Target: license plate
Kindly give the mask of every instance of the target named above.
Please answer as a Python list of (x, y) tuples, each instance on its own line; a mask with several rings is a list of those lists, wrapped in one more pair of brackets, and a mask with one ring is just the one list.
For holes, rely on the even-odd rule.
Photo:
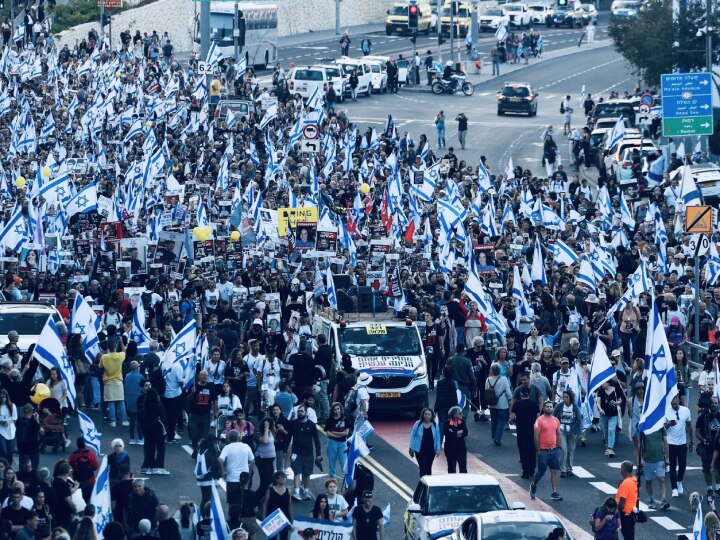
[(717, 182), (713, 181), (714, 182), (705, 182), (699, 183), (699, 187), (701, 188), (714, 187), (717, 185)]
[(509, 99), (511, 100), (509, 101), (514, 102), (520, 102), (521, 100), (521, 98), (513, 97)]
[(379, 398), (400, 398), (402, 393), (398, 392), (386, 392), (384, 393), (378, 393), (375, 395)]

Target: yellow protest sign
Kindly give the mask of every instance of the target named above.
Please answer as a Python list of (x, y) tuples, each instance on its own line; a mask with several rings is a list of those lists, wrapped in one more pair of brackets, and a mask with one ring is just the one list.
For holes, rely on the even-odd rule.
[(295, 229), (297, 222), (313, 222), (317, 223), (318, 219), (318, 212), (317, 207), (309, 207), (305, 208), (278, 208), (278, 236), (283, 237), (287, 235), (287, 228)]

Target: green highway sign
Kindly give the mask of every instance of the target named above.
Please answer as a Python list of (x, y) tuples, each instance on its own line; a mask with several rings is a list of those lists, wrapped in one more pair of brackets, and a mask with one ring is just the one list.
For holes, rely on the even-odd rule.
[(678, 136), (713, 135), (713, 115), (708, 116), (704, 116), (685, 118), (663, 118), (663, 135), (667, 137)]

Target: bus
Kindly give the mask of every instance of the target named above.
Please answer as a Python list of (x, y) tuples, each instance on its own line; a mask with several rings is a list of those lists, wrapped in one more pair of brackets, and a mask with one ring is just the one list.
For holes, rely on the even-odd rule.
[[(245, 28), (245, 44), (241, 49), (249, 66), (266, 67), (278, 61), (278, 10), (277, 5), (266, 3), (238, 2), (239, 17), (244, 20)], [(235, 21), (235, 3), (229, 2), (210, 2), (210, 18), (211, 40), (215, 42), (225, 58), (230, 58), (234, 56), (233, 28), (240, 28), (240, 21)], [(200, 22), (200, 13), (194, 16), (193, 29), (193, 38), (196, 52), (200, 50), (201, 39)]]

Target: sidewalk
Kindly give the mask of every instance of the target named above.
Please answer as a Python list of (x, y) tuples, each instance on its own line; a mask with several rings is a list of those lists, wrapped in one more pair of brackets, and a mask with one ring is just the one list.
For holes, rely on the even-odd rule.
[[(613, 44), (610, 39), (596, 41), (591, 44), (584, 44), (580, 47), (567, 47), (560, 49), (544, 52), (540, 58), (530, 59), (529, 65), (521, 64), (501, 64), (501, 78), (507, 75), (552, 59), (560, 58), (587, 51), (609, 47)], [(474, 65), (474, 61), (469, 61), (463, 60), (467, 68), (469, 62), (472, 70), (467, 69), (467, 80), (476, 87), (481, 84), (499, 77), (492, 75), (492, 65), (488, 56), (481, 57), (482, 63), (482, 70), (478, 73)], [(430, 92), (430, 86), (423, 84), (418, 85), (409, 85), (403, 86), (403, 91)]]
[(343, 32), (347, 30), (352, 41), (361, 40), (365, 34), (384, 32), (385, 28), (385, 24), (367, 24), (340, 28), (340, 34), (336, 34), (334, 29), (328, 30), (324, 30), (278, 37), (278, 46), (281, 50), (285, 47), (311, 44), (318, 41), (325, 41), (337, 36), (338, 43)]

